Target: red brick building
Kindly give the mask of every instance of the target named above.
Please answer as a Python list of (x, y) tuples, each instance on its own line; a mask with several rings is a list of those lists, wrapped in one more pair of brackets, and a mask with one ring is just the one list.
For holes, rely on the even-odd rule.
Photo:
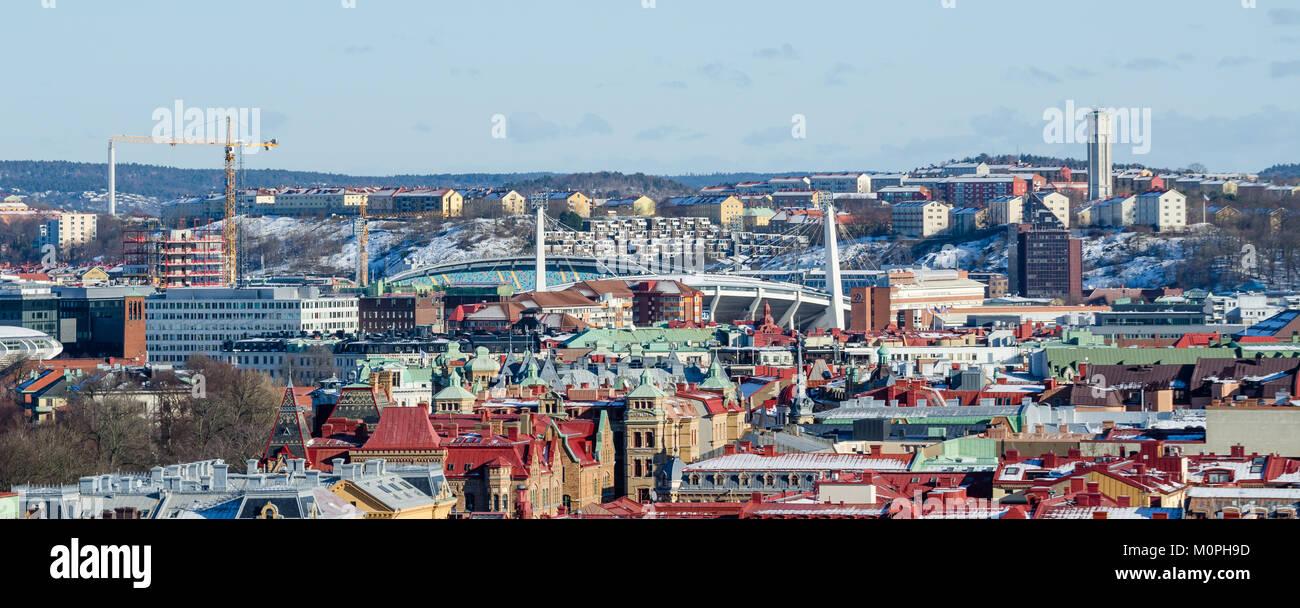
[(1029, 182), (1020, 177), (1009, 175), (993, 175), (991, 176), (973, 176), (948, 178), (945, 183), (947, 190), (947, 202), (957, 206), (969, 206), (979, 204), (986, 204), (995, 198), (1021, 196), (1025, 195), (1029, 190)]
[(639, 327), (662, 321), (694, 324), (698, 325), (703, 323), (703, 292), (677, 281), (657, 280), (638, 283), (632, 287), (635, 300), (635, 322)]

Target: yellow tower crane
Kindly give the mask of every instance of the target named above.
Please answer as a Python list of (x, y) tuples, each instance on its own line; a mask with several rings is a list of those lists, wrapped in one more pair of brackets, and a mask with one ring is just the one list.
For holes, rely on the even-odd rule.
[(365, 288), (368, 284), (368, 254), (367, 250), (368, 242), (368, 224), (367, 201), (364, 199), (360, 202), (359, 211), (358, 225), (354, 225), (354, 233), (356, 234), (358, 243), (358, 267), (356, 270), (356, 281), (360, 287)]
[(268, 150), (278, 146), (277, 140), (273, 139), (267, 142), (242, 142), (234, 139), (230, 117), (226, 117), (227, 134), (224, 140), (165, 137), (115, 135), (109, 139), (109, 187), (110, 213), (115, 213), (115, 143), (137, 143), (177, 145), (198, 145), (223, 146), (225, 150), (224, 160), (225, 172), (225, 205), (223, 227), (223, 252), (225, 259), (223, 266), (223, 281), (233, 288), (238, 282), (238, 266), (236, 214), (236, 161), (234, 152), (236, 148), (261, 148)]

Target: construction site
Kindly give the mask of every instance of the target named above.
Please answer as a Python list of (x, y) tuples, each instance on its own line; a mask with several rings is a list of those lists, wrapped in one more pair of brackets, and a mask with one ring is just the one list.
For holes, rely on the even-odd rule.
[(126, 276), (128, 280), (161, 288), (238, 286), (239, 282), (239, 243), (236, 192), (237, 160), (242, 164), (242, 150), (247, 147), (269, 149), (279, 146), (277, 141), (259, 142), (242, 142), (234, 139), (231, 121), (226, 119), (226, 139), (220, 140), (116, 135), (109, 139), (108, 170), (109, 214), (116, 214), (116, 143), (131, 143), (220, 146), (224, 148), (225, 192), (223, 220), (219, 229), (195, 221), (188, 227), (182, 225), (172, 228), (155, 221), (133, 223), (123, 227), (123, 260), (130, 271)]
[(223, 251), (223, 239), (219, 230), (205, 227), (170, 229), (153, 222), (134, 224), (123, 228), (123, 260), (131, 271), (127, 279), (159, 288), (186, 287), (218, 287), (224, 284), (226, 256)]

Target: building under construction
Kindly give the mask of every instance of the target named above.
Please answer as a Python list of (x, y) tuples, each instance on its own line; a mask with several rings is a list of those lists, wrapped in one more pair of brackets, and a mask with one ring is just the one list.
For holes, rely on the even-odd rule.
[(225, 258), (223, 252), (223, 237), (221, 231), (205, 227), (171, 229), (156, 224), (125, 227), (123, 233), (123, 258), (131, 279), (160, 288), (181, 287), (222, 287)]

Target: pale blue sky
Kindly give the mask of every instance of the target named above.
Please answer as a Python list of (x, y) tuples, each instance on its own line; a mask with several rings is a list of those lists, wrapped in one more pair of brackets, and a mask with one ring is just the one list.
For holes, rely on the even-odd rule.
[[(953, 9), (936, 0), (657, 0), (651, 9), (634, 0), (355, 0), (355, 9), (338, 0), (56, 0), (52, 10), (37, 0), (2, 0), (3, 39), (0, 158), (102, 162), (109, 134), (151, 134), (154, 110), (183, 99), (187, 107), (261, 107), (263, 136), (279, 138), (281, 148), (248, 158), (248, 167), (331, 171), (361, 174), (610, 170), (670, 173), (729, 171), (900, 169), (980, 152), (1021, 152), (1083, 157), (1082, 145), (1043, 143), (1044, 109), (1075, 103), (1151, 108), (1151, 152), (1137, 157), (1120, 145), (1115, 159), (1177, 168), (1196, 161), (1223, 170), (1258, 170), (1277, 162), (1300, 162), (1300, 1), (1256, 0), (1256, 8), (1242, 8), (1243, 0), (956, 0)], [(219, 151), (134, 145), (120, 148), (119, 161), (216, 168)], [(795, 113), (807, 117), (807, 139), (789, 136)], [(506, 140), (492, 139), (492, 115), (506, 115)]]

